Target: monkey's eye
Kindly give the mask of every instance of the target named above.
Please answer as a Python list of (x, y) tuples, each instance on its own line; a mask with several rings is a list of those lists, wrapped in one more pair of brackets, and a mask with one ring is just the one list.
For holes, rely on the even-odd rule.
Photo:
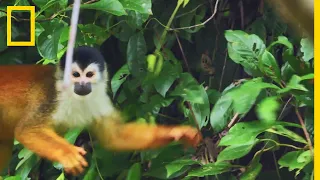
[(73, 72), (73, 76), (76, 77), (80, 77), (80, 74), (77, 72)]
[(90, 73), (89, 71), (86, 75), (86, 77), (91, 78), (94, 74), (94, 73), (90, 71)]

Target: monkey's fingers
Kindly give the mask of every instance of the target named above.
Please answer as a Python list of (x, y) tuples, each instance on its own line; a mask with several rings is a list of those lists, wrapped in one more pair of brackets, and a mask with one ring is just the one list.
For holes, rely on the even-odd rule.
[(82, 147), (76, 147), (78, 146), (75, 147), (79, 153), (83, 156), (87, 153)]
[(201, 132), (200, 132), (196, 129), (192, 127), (186, 126), (180, 126), (173, 128), (170, 132), (170, 136), (174, 138), (176, 142), (177, 141), (181, 141), (186, 145), (190, 146), (195, 147), (199, 144), (202, 139), (202, 137)]
[(84, 159), (83, 155), (87, 154), (86, 153), (86, 152), (83, 148), (74, 146), (71, 146), (71, 147), (64, 151), (64, 153), (61, 157), (60, 163), (64, 166), (64, 170), (68, 173), (70, 173), (73, 175), (77, 175), (83, 172), (84, 171), (84, 167), (87, 167), (88, 165), (87, 161)]
[(79, 157), (75, 156), (69, 156), (67, 160), (66, 160), (67, 162), (64, 169), (67, 173), (70, 173), (75, 176), (76, 175), (77, 175), (83, 172), (84, 171), (84, 167), (81, 162)]

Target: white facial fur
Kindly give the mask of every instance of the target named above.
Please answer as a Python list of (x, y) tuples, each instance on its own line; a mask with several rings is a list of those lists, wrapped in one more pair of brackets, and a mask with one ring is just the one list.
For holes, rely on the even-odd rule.
[[(97, 64), (90, 64), (83, 72), (76, 63), (72, 63), (72, 72), (76, 71), (80, 73), (80, 77), (76, 78), (71, 76), (71, 82), (73, 82), (68, 89), (62, 89), (63, 80), (57, 80), (56, 87), (58, 91), (58, 95), (57, 99), (58, 103), (55, 113), (53, 114), (53, 118), (56, 124), (57, 125), (61, 124), (65, 125), (69, 127), (84, 127), (90, 124), (93, 120), (97, 120), (102, 116), (106, 116), (110, 114), (115, 110), (109, 97), (106, 93), (107, 74), (106, 70), (102, 75), (99, 70)], [(80, 80), (92, 83), (92, 92), (85, 96), (80, 96), (74, 93), (74, 82), (78, 82), (76, 81)], [(90, 71), (94, 72), (94, 75), (90, 78), (86, 78), (86, 73)]]

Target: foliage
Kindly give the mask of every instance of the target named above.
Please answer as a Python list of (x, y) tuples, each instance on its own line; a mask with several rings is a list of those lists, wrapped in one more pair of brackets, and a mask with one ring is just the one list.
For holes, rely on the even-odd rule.
[[(65, 136), (68, 141), (85, 147), (90, 150), (86, 157), (90, 165), (80, 179), (191, 179), (195, 177), (207, 177), (213, 179), (262, 179), (268, 177), (308, 179), (313, 176), (313, 122), (314, 100), (313, 79), (314, 65), (312, 41), (302, 35), (291, 31), (270, 8), (266, 1), (246, 0), (246, 11), (244, 19), (240, 18), (240, 3), (236, 1), (218, 2), (218, 11), (213, 19), (202, 25), (212, 14), (216, 1), (200, 1), (179, 0), (175, 1), (153, 0), (95, 0), (82, 2), (76, 45), (88, 45), (100, 48), (106, 58), (110, 71), (110, 93), (114, 103), (122, 109), (129, 119), (136, 119), (152, 123), (173, 124), (190, 124), (200, 127), (206, 140), (196, 149), (186, 149), (175, 143), (161, 149), (139, 152), (116, 153), (105, 150), (81, 129), (70, 130)], [(63, 0), (11, 0), (0, 2), (0, 64), (55, 64), (66, 50), (69, 34), (69, 23), (72, 7), (71, 1)], [(51, 179), (73, 179), (68, 175), (63, 173), (61, 165), (44, 161), (16, 142), (11, 163), (7, 170), (2, 173), (5, 180), (47, 177)], [(7, 5), (36, 5), (36, 47), (7, 47), (5, 42), (6, 38), (6, 9)], [(28, 15), (16, 12), (12, 14), (17, 21), (13, 21), (12, 30), (13, 41), (28, 39), (29, 27)], [(260, 6), (258, 2), (263, 3), (265, 8), (257, 10)], [(197, 23), (197, 27), (189, 27)], [(307, 137), (303, 129), (308, 131)]]

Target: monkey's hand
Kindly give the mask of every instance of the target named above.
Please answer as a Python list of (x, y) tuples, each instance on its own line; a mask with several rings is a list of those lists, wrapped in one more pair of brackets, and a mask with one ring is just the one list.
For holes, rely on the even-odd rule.
[(69, 148), (64, 148), (61, 152), (60, 150), (60, 155), (58, 155), (57, 161), (61, 164), (63, 165), (64, 169), (67, 173), (71, 173), (72, 175), (76, 175), (83, 172), (84, 171), (84, 167), (87, 167), (88, 165), (86, 161), (83, 157), (86, 153), (86, 152), (83, 148), (71, 145), (67, 147)]
[(63, 165), (64, 168), (67, 173), (71, 173), (74, 175), (76, 175), (83, 172), (84, 167), (88, 165), (86, 161), (83, 156), (86, 152), (83, 148), (72, 145), (63, 138), (58, 135), (52, 128), (44, 126), (33, 127), (25, 128), (21, 128), (24, 126), (20, 126), (15, 129), (15, 136), (17, 140), (30, 150), (34, 152), (41, 157), (47, 159), (51, 161), (58, 162)]
[(169, 132), (168, 134), (164, 134), (164, 138), (172, 138), (176, 141), (181, 141), (184, 145), (189, 146), (195, 147), (199, 144), (202, 139), (202, 137), (201, 132), (200, 132), (196, 129), (190, 126), (174, 126)]

